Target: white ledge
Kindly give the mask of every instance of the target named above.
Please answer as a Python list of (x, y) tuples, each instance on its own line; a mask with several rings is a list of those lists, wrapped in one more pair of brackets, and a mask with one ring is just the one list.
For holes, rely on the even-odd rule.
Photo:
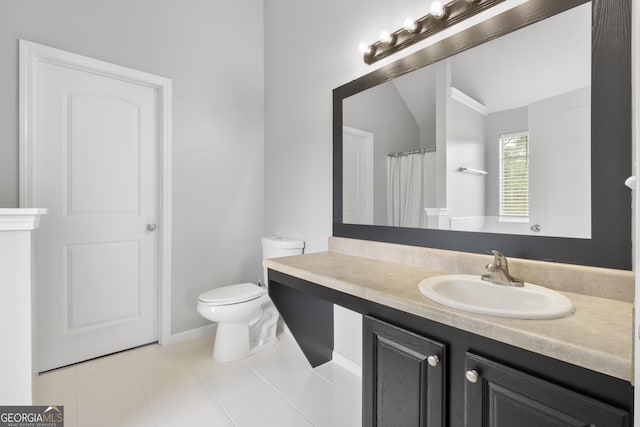
[(486, 106), (458, 89), (454, 87), (450, 87), (450, 94), (453, 99), (463, 104), (481, 114), (484, 116), (488, 116), (488, 111)]
[(38, 228), (39, 224), (40, 216), (44, 215), (48, 213), (48, 209), (44, 208), (0, 208), (0, 231), (8, 231), (31, 230)]

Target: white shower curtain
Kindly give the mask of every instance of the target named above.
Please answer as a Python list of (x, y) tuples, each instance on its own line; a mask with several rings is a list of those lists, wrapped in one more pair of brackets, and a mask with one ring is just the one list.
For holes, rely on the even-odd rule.
[(435, 152), (427, 152), (387, 157), (387, 217), (388, 225), (417, 228), (425, 228), (427, 224), (427, 219), (424, 207), (435, 207)]

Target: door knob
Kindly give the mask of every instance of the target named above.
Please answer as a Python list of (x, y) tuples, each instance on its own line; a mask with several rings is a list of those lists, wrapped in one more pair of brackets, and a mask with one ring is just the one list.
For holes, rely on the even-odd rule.
[(146, 231), (151, 232), (152, 232), (156, 231), (157, 227), (157, 224), (151, 223), (150, 223), (146, 225)]
[(475, 370), (468, 370), (465, 375), (467, 380), (472, 383), (476, 383), (478, 381), (479, 375), (477, 371)]

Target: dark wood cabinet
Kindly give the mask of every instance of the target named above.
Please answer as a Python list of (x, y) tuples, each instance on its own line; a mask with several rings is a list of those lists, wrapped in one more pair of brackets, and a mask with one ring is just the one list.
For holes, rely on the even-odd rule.
[(573, 391), (503, 365), (483, 357), (468, 352), (466, 357), (465, 414), (465, 427), (544, 427), (577, 426), (618, 427), (628, 426), (630, 422), (629, 413)]
[(363, 402), (364, 410), (363, 425), (374, 427), (413, 427), (444, 426), (446, 397), (445, 382), (446, 352), (443, 344), (366, 316), (363, 323), (364, 335), (364, 345), (369, 351), (365, 352), (363, 383)]
[[(463, 363), (448, 364), (447, 346), (455, 348), (462, 344), (452, 341), (446, 344), (365, 315), (364, 319), (363, 398), (363, 425), (367, 427), (438, 427), (447, 425), (448, 402), (462, 404), (465, 427), (625, 427), (632, 425), (629, 412), (517, 369), (465, 350)], [(446, 389), (448, 382), (463, 382), (464, 386), (452, 384), (453, 393)], [(528, 371), (535, 372), (535, 365)]]

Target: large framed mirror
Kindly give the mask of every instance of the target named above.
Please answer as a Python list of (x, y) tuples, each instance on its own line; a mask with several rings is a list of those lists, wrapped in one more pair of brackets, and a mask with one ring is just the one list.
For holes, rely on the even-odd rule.
[(631, 5), (629, 0), (530, 0), (334, 90), (334, 216), (333, 235), (337, 236), (479, 253), (497, 249), (513, 257), (631, 270), (631, 191), (623, 184), (631, 172)]

